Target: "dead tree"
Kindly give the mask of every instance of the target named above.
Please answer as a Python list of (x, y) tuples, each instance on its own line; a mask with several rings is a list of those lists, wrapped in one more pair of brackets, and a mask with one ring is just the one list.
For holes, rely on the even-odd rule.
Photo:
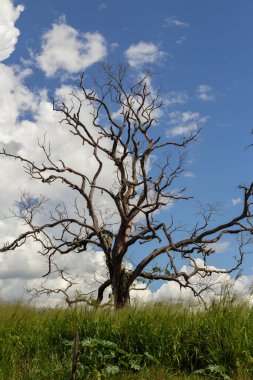
[[(196, 296), (201, 296), (206, 287), (198, 288), (194, 283), (197, 274), (202, 279), (216, 273), (230, 273), (238, 269), (242, 263), (243, 253), (241, 248), (232, 268), (219, 270), (208, 265), (208, 258), (216, 251), (210, 246), (225, 236), (240, 236), (243, 241), (250, 239), (253, 229), (251, 222), (252, 213), (251, 209), (253, 184), (242, 187), (243, 201), (241, 213), (233, 218), (215, 226), (211, 221), (213, 213), (212, 208), (205, 210), (200, 221), (187, 231), (181, 232), (182, 238), (178, 238), (178, 227), (171, 217), (172, 207), (168, 210), (168, 205), (172, 205), (177, 201), (189, 199), (184, 189), (176, 189), (176, 181), (184, 169), (184, 152), (199, 134), (200, 127), (191, 130), (181, 139), (162, 138), (159, 134), (159, 124), (157, 116), (164, 106), (160, 94), (153, 91), (149, 84), (149, 74), (144, 75), (136, 84), (129, 84), (130, 78), (126, 69), (122, 66), (115, 72), (109, 67), (105, 67), (102, 84), (95, 82), (94, 90), (87, 89), (82, 75), (80, 82), (71, 95), (71, 102), (53, 102), (54, 111), (61, 115), (61, 126), (68, 129), (72, 138), (80, 139), (80, 150), (91, 149), (95, 165), (92, 175), (83, 170), (76, 170), (64, 161), (64, 157), (55, 163), (50, 148), (46, 141), (38, 144), (45, 154), (45, 161), (39, 165), (28, 158), (2, 150), (1, 155), (22, 161), (26, 171), (31, 178), (44, 184), (53, 184), (58, 181), (72, 189), (76, 197), (75, 212), (70, 215), (66, 207), (58, 207), (48, 213), (48, 222), (40, 224), (36, 223), (36, 216), (44, 199), (33, 204), (27, 194), (22, 197), (23, 206), (19, 210), (17, 217), (22, 219), (27, 226), (27, 230), (11, 242), (4, 244), (0, 252), (5, 252), (17, 249), (30, 238), (41, 244), (41, 254), (48, 258), (48, 271), (47, 275), (51, 273), (53, 260), (56, 253), (63, 255), (73, 252), (85, 255), (87, 247), (104, 252), (108, 278), (99, 286), (97, 294), (97, 302), (101, 304), (105, 288), (111, 287), (115, 307), (120, 308), (130, 303), (130, 290), (140, 278), (148, 281), (159, 280), (177, 282), (181, 287), (191, 289)], [(110, 212), (96, 208), (97, 200), (101, 196), (106, 197), (110, 205)], [(83, 121), (81, 115), (85, 106), (92, 115), (91, 125)], [(183, 271), (179, 269), (178, 257), (188, 263), (189, 270)], [(126, 265), (130, 251), (135, 264), (131, 268)], [(112, 180), (109, 186), (104, 184), (102, 178), (112, 175)], [(162, 256), (165, 266), (153, 266)], [(107, 162), (113, 165), (113, 173), (107, 173)]]

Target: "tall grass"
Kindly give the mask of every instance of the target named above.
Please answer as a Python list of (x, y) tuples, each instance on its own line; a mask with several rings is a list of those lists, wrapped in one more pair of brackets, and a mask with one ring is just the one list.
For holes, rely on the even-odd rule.
[[(72, 341), (75, 333), (79, 332), (81, 339), (94, 338), (113, 342), (128, 353), (144, 355), (147, 353), (156, 358), (156, 364), (152, 363), (146, 365), (142, 372), (136, 375), (132, 372), (114, 377), (121, 379), (160, 379), (173, 378), (171, 374), (180, 374), (174, 379), (182, 379), (199, 370), (199, 375), (192, 375), (190, 379), (201, 378), (220, 378), (253, 379), (253, 312), (251, 307), (246, 304), (230, 301), (211, 305), (210, 310), (192, 310), (186, 307), (175, 305), (162, 305), (150, 306), (142, 309), (132, 308), (115, 312), (107, 311), (90, 311), (83, 309), (53, 310), (39, 310), (23, 305), (16, 305), (0, 304), (0, 380), (22, 380), (31, 379), (60, 380), (69, 379), (71, 371), (71, 347), (67, 346), (65, 341)], [(160, 378), (155, 376), (159, 367)], [(95, 379), (94, 375), (90, 375), (89, 379)]]

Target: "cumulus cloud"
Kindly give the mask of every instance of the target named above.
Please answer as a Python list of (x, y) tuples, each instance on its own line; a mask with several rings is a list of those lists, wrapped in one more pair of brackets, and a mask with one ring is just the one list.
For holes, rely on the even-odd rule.
[(30, 251), (34, 252), (35, 248), (39, 249), (39, 246), (35, 247), (34, 243), (28, 242), (27, 245), (20, 248), (18, 254), (11, 252), (5, 255), (1, 254), (0, 259), (0, 279), (28, 279), (41, 278), (42, 275), (46, 273), (47, 269), (46, 262), (36, 254), (30, 255)]
[[(218, 298), (225, 294), (235, 295), (241, 298), (244, 298), (252, 303), (253, 301), (252, 291), (253, 275), (244, 276), (240, 276), (236, 279), (225, 273), (219, 274), (214, 272), (212, 275), (204, 278), (201, 275), (197, 274), (191, 278), (190, 283), (195, 286), (196, 289), (206, 288), (206, 291), (201, 294), (206, 303), (210, 303), (213, 299)], [(156, 290), (152, 292), (148, 289), (139, 292), (135, 291), (132, 293), (132, 297), (141, 303), (146, 302), (156, 302), (175, 303), (182, 302), (188, 304), (194, 304), (197, 300), (192, 291), (188, 288), (184, 288), (174, 281), (164, 283)], [(180, 271), (189, 272), (193, 269), (189, 267), (191, 266), (183, 265)], [(197, 263), (201, 267), (203, 264), (203, 260), (199, 259), (198, 258)], [(210, 269), (221, 269), (214, 266), (209, 266)]]
[(137, 44), (134, 44), (129, 47), (125, 52), (126, 57), (128, 60), (129, 65), (133, 67), (140, 68), (145, 65), (148, 64), (157, 63), (159, 62), (167, 56), (166, 52), (160, 50), (158, 46), (153, 43), (147, 43), (142, 41)]
[(173, 17), (169, 17), (165, 19), (165, 21), (164, 26), (167, 27), (171, 27), (184, 28), (189, 26), (189, 24), (183, 21), (179, 20), (176, 16), (171, 16)]
[(179, 136), (196, 131), (199, 125), (201, 125), (207, 121), (208, 117), (209, 116), (203, 116), (203, 117), (197, 112), (188, 111), (182, 112), (178, 111), (174, 111), (169, 114), (170, 119), (169, 124), (173, 127), (166, 131), (166, 136), (169, 137), (173, 136), (171, 137)]
[(85, 33), (81, 33), (65, 23), (62, 22), (53, 24), (52, 28), (43, 35), (42, 40), (42, 48), (40, 53), (36, 57), (36, 61), (39, 67), (45, 72), (46, 76), (51, 77), (55, 75), (60, 69), (71, 73), (76, 73), (87, 68), (93, 64), (102, 60), (106, 57), (107, 51), (106, 42), (103, 36), (99, 32), (91, 33), (89, 32)]
[[(230, 290), (231, 293), (246, 297), (249, 295), (249, 291), (252, 283), (252, 276), (244, 276), (244, 279), (233, 281), (235, 280), (228, 275), (224, 274), (218, 276), (214, 274), (214, 275), (204, 280), (199, 276), (195, 276), (192, 281), (196, 286), (203, 287), (207, 285), (209, 288), (209, 290), (202, 294), (203, 299), (208, 303), (212, 301), (214, 298), (222, 296), (224, 293), (225, 289)], [(183, 302), (184, 303), (195, 303), (197, 299), (191, 290), (186, 288), (180, 288), (179, 284), (175, 282), (165, 283), (156, 291), (149, 297), (149, 301), (171, 303)], [(242, 281), (245, 287), (244, 289), (241, 285)]]
[[(40, 90), (35, 93), (28, 88), (25, 83), (26, 77), (32, 74), (31, 70), (24, 70), (0, 64), (0, 149), (4, 148), (9, 152), (27, 157), (40, 164), (45, 160), (42, 150), (38, 148), (37, 139), (43, 142), (44, 133), (51, 143), (52, 159), (63, 159), (67, 164), (80, 171), (87, 167), (87, 175), (92, 174), (97, 168), (97, 163), (93, 158), (92, 152), (88, 149), (83, 149), (79, 140), (74, 138), (70, 139), (68, 129), (59, 124), (60, 115), (54, 112), (45, 90)], [(5, 218), (5, 215), (9, 215), (9, 208), (14, 208), (20, 191), (32, 193), (36, 197), (42, 194), (51, 200), (49, 204), (52, 208), (61, 201), (65, 201), (71, 214), (73, 210), (74, 199), (76, 195), (68, 188), (56, 183), (52, 186), (43, 185), (38, 181), (30, 180), (19, 162), (1, 156), (0, 162), (1, 166), (0, 201), (0, 237), (1, 245), (12, 240), (21, 233), (25, 231), (25, 227), (14, 218)], [(41, 284), (41, 275), (46, 272), (45, 262), (38, 253), (38, 246), (28, 243), (14, 252), (6, 254), (0, 254), (0, 296), (7, 299), (13, 299), (23, 296), (25, 287), (31, 287), (31, 283)], [(84, 264), (76, 265), (73, 256), (69, 257), (67, 264), (71, 267), (82, 267), (82, 274), (89, 271), (94, 272), (92, 268), (96, 268), (102, 257), (95, 254), (91, 257), (81, 255)], [(70, 104), (71, 87), (62, 85), (55, 92), (55, 99), (59, 98)], [(101, 179), (103, 183), (108, 185), (112, 183), (114, 170), (112, 162), (108, 161)], [(97, 207), (101, 210), (112, 209), (108, 199), (99, 193), (96, 201)], [(81, 119), (88, 125), (92, 126), (90, 110), (87, 106), (81, 112)], [(47, 218), (46, 211), (39, 216), (38, 223)], [(112, 173), (111, 177), (108, 173)]]
[[(34, 289), (41, 290), (42, 288), (52, 290), (51, 296), (47, 298), (46, 294), (34, 299), (34, 303), (38, 306), (49, 306), (53, 307), (57, 305), (66, 306), (65, 299), (63, 292), (54, 293), (53, 291), (57, 289), (65, 290), (69, 284), (66, 280), (67, 279), (73, 282), (73, 286), (67, 292), (70, 299), (74, 299), (77, 293), (82, 294), (86, 294), (87, 299), (96, 296), (96, 290), (100, 284), (105, 280), (105, 269), (103, 253), (91, 251), (83, 255), (70, 254), (63, 256), (57, 258), (57, 267), (65, 272), (63, 279), (59, 271), (55, 270), (54, 264), (52, 264), (53, 275), (47, 279), (41, 277), (48, 271), (48, 266), (46, 260), (36, 252), (36, 248), (33, 243), (20, 248), (19, 251), (0, 256), (0, 262), (1, 266), (0, 273), (0, 290), (1, 298), (5, 300), (17, 300), (21, 299), (28, 302), (34, 294)], [(105, 300), (108, 300), (108, 294), (110, 288), (105, 294)], [(32, 293), (27, 293), (28, 289)]]
[(16, 68), (9, 67), (3, 64), (0, 64), (0, 86), (1, 90), (0, 95), (0, 126), (2, 126), (0, 132), (0, 137), (4, 138), (4, 142), (8, 143), (12, 137), (12, 128), (19, 117), (25, 112), (29, 110), (35, 110), (35, 105), (36, 101), (34, 96), (30, 90), (23, 84), (25, 78), (32, 73), (30, 69), (28, 69), (21, 71)]
[(199, 85), (197, 89), (197, 96), (200, 100), (205, 101), (215, 101), (216, 99), (214, 93), (213, 95), (213, 90), (211, 86), (204, 84), (200, 85)]
[[(64, 271), (63, 278), (53, 264), (54, 275), (43, 281), (39, 277), (27, 281), (27, 287), (30, 289), (35, 289), (39, 290), (43, 288), (54, 290), (58, 289), (65, 290), (69, 284), (66, 280), (70, 280), (72, 282), (72, 286), (68, 289), (67, 293), (70, 299), (75, 299), (77, 295), (81, 296), (82, 295), (88, 300), (92, 298), (96, 298), (96, 292), (100, 284), (105, 281), (106, 277), (105, 265), (104, 260), (104, 256), (102, 252), (96, 252), (91, 250), (85, 254), (79, 255), (72, 253), (57, 258), (57, 267)], [(34, 300), (36, 304), (45, 306), (66, 305), (65, 300), (65, 296), (62, 292), (56, 293), (52, 292), (50, 298), (48, 298), (42, 295), (37, 299)], [(104, 298), (104, 302), (108, 301), (108, 296), (110, 291), (110, 287), (105, 291)]]
[(0, 5), (0, 61), (7, 59), (11, 55), (14, 50), (20, 33), (19, 29), (15, 27), (15, 21), (19, 18), (20, 14), (24, 9), (23, 5), (14, 6), (12, 0), (1, 0)]

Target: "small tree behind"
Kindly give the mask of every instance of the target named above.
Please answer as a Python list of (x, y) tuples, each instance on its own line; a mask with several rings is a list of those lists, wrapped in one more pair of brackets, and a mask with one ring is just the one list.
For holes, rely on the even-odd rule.
[[(109, 67), (104, 68), (103, 84), (95, 83), (95, 90), (86, 89), (82, 75), (78, 88), (72, 93), (70, 102), (54, 102), (54, 110), (62, 116), (61, 124), (63, 128), (68, 128), (71, 136), (80, 140), (80, 149), (91, 149), (93, 158), (96, 163), (92, 174), (84, 168), (81, 172), (70, 166), (63, 159), (55, 161), (46, 140), (39, 144), (45, 155), (45, 161), (39, 165), (28, 158), (2, 150), (1, 155), (19, 160), (25, 164), (26, 171), (32, 179), (47, 184), (52, 184), (58, 181), (72, 189), (76, 197), (74, 212), (70, 214), (67, 206), (57, 207), (48, 214), (48, 222), (39, 224), (36, 220), (36, 215), (45, 199), (33, 203), (30, 195), (24, 194), (19, 204), (19, 212), (17, 216), (23, 220), (27, 226), (27, 230), (11, 242), (4, 245), (0, 251), (6, 252), (17, 248), (31, 238), (41, 244), (41, 254), (47, 256), (49, 267), (47, 275), (51, 273), (56, 252), (62, 255), (72, 252), (85, 254), (88, 247), (104, 252), (108, 278), (98, 289), (97, 304), (102, 302), (105, 289), (111, 286), (114, 303), (118, 309), (130, 303), (130, 289), (139, 279), (172, 281), (177, 282), (181, 287), (191, 289), (195, 295), (200, 297), (207, 286), (200, 287), (194, 284), (194, 277), (205, 278), (214, 273), (229, 273), (239, 268), (243, 258), (242, 247), (248, 235), (252, 233), (251, 216), (252, 195), (253, 183), (248, 187), (241, 187), (244, 194), (243, 206), (239, 215), (219, 225), (210, 226), (213, 211), (211, 207), (205, 210), (202, 215), (202, 221), (197, 223), (179, 239), (178, 228), (169, 215), (169, 207), (179, 200), (189, 199), (185, 194), (185, 189), (176, 189), (175, 182), (183, 170), (183, 152), (198, 135), (200, 129), (197, 124), (181, 139), (165, 139), (158, 135), (158, 117), (162, 110), (163, 104), (160, 94), (153, 92), (150, 85), (150, 74), (145, 74), (136, 84), (129, 84), (129, 77), (126, 68), (120, 67), (116, 73)], [(228, 269), (221, 270), (208, 266), (208, 257), (216, 251), (210, 245), (217, 242), (225, 235), (241, 235), (239, 254), (233, 266)], [(97, 208), (97, 198), (104, 196), (110, 205), (110, 210)], [(85, 123), (81, 116), (84, 107), (92, 114), (92, 125)], [(102, 179), (108, 169), (108, 162), (113, 170), (107, 176), (112, 179), (109, 185), (103, 183)], [(134, 249), (134, 264), (131, 269), (127, 265), (127, 254)], [(190, 269), (186, 271), (179, 270), (178, 258), (186, 261)], [(155, 266), (156, 261), (163, 256), (164, 266)], [(140, 254), (139, 244), (144, 244)], [(153, 242), (157, 242), (156, 249)]]

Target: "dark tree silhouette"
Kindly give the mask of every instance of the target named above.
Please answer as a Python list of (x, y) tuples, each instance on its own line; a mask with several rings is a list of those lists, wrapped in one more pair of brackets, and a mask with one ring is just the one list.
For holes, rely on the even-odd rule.
[[(162, 97), (149, 88), (149, 74), (144, 75), (136, 84), (129, 84), (130, 78), (126, 68), (120, 67), (115, 73), (111, 67), (104, 68), (103, 83), (95, 82), (94, 90), (87, 89), (82, 75), (79, 84), (70, 97), (73, 99), (69, 104), (54, 102), (54, 111), (62, 115), (61, 126), (70, 130), (70, 137), (80, 139), (80, 149), (92, 149), (92, 155), (96, 163), (92, 176), (84, 169), (80, 171), (68, 166), (63, 157), (56, 163), (52, 157), (49, 144), (45, 141), (39, 144), (45, 155), (44, 163), (38, 165), (28, 158), (13, 154), (5, 150), (0, 153), (4, 156), (20, 160), (31, 178), (44, 184), (53, 184), (59, 180), (63, 186), (69, 186), (76, 195), (75, 213), (69, 215), (68, 209), (60, 206), (48, 213), (48, 222), (40, 225), (36, 221), (36, 216), (45, 199), (36, 202), (27, 194), (23, 194), (17, 216), (25, 222), (27, 230), (11, 242), (7, 243), (1, 248), (1, 253), (17, 249), (30, 238), (41, 244), (41, 254), (48, 258), (48, 275), (55, 269), (54, 258), (56, 253), (63, 255), (73, 252), (84, 255), (88, 247), (104, 252), (108, 278), (99, 286), (97, 294), (97, 303), (101, 304), (105, 288), (111, 286), (114, 304), (118, 309), (130, 303), (130, 289), (140, 279), (148, 281), (156, 280), (175, 281), (182, 287), (191, 289), (195, 295), (200, 297), (207, 286), (200, 287), (195, 284), (196, 275), (203, 279), (214, 273), (229, 273), (239, 268), (243, 258), (243, 245), (252, 232), (251, 216), (253, 183), (248, 187), (241, 187), (243, 194), (243, 205), (240, 214), (229, 220), (215, 226), (211, 220), (213, 216), (213, 207), (208, 208), (202, 213), (201, 220), (189, 229), (180, 233), (183, 238), (178, 239), (179, 227), (174, 221), (167, 206), (180, 200), (188, 200), (184, 189), (176, 189), (175, 182), (182, 172), (184, 163), (183, 152), (198, 136), (200, 129), (196, 120), (196, 128), (190, 129), (184, 137), (172, 139), (158, 136), (159, 124), (156, 117), (163, 107)], [(208, 265), (208, 259), (215, 251), (210, 244), (217, 242), (226, 235), (240, 236), (241, 240), (238, 256), (231, 268), (219, 270)], [(101, 179), (108, 169), (107, 162), (113, 163), (113, 179), (110, 185), (105, 185)], [(111, 211), (98, 209), (96, 202), (102, 195), (111, 201)], [(92, 125), (85, 124), (81, 116), (84, 107), (92, 111)], [(135, 264), (130, 270), (126, 264), (127, 254), (131, 249)], [(186, 261), (190, 270), (180, 272), (178, 257)], [(154, 264), (163, 256), (164, 267)], [(74, 303), (65, 294), (69, 304)], [(140, 255), (139, 245), (144, 244)], [(154, 155), (158, 159), (153, 162)]]

